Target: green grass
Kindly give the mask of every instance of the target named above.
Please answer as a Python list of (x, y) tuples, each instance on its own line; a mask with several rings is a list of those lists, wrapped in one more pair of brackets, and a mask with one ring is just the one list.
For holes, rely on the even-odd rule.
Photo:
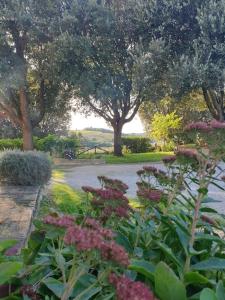
[(148, 153), (126, 154), (125, 154), (121, 157), (114, 156), (113, 154), (97, 154), (95, 155), (94, 153), (90, 154), (84, 154), (80, 157), (78, 158), (85, 159), (103, 159), (105, 160), (107, 164), (120, 164), (133, 163), (152, 162), (159, 162), (161, 161), (163, 157), (175, 154), (172, 152), (150, 152)]
[(157, 162), (161, 161), (163, 157), (170, 155), (173, 155), (173, 152), (149, 152), (151, 153), (146, 153), (130, 154), (126, 154), (122, 157), (117, 157), (113, 155), (105, 155), (103, 156), (106, 161), (107, 164), (118, 164), (133, 163), (152, 162)]
[(57, 183), (53, 185), (51, 193), (52, 197), (52, 200), (56, 206), (57, 207), (58, 207), (61, 212), (66, 213), (81, 213), (85, 210), (86, 210), (90, 207), (89, 202), (85, 193), (80, 191), (78, 191), (70, 187), (69, 185), (61, 183)]

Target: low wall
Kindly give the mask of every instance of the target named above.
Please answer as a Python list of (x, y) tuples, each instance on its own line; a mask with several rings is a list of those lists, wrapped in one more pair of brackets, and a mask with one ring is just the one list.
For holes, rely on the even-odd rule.
[(32, 220), (36, 213), (38, 208), (41, 197), (41, 189), (38, 187), (29, 187), (7, 186), (0, 186), (0, 240), (13, 239), (18, 240), (21, 247), (25, 245), (28, 237), (32, 228)]

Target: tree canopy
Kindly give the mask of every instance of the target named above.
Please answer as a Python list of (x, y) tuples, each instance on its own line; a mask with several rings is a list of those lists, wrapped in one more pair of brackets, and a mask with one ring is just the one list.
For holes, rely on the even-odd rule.
[(59, 21), (64, 8), (64, 1), (53, 0), (43, 1), (24, 0), (20, 1), (12, 0), (2, 0), (0, 3), (0, 108), (10, 119), (16, 125), (20, 127), (23, 133), (24, 143), (24, 149), (28, 150), (33, 148), (32, 135), (32, 131), (42, 120), (46, 112), (52, 112), (54, 107), (54, 111), (65, 113), (69, 107), (68, 94), (68, 90), (67, 86), (63, 84), (61, 79), (54, 71), (54, 65), (55, 61), (52, 49), (54, 38), (57, 34), (58, 26)]

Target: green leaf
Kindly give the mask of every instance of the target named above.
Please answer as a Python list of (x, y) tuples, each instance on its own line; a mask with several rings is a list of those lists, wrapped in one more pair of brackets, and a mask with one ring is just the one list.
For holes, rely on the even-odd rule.
[(132, 258), (131, 263), (128, 268), (131, 270), (135, 271), (145, 276), (151, 280), (152, 281), (154, 281), (154, 276), (155, 266), (149, 262), (145, 260), (141, 260), (133, 259)]
[(222, 244), (223, 245), (225, 245), (225, 241), (221, 238), (217, 236), (208, 234), (201, 233), (197, 233), (199, 234), (196, 234), (196, 241), (198, 240), (202, 241), (200, 240), (210, 241)]
[(179, 261), (173, 253), (172, 249), (170, 248), (165, 244), (158, 241), (155, 241), (155, 242), (158, 246), (167, 256), (167, 258), (168, 258), (172, 261), (178, 266), (181, 267), (181, 263)]
[(216, 291), (216, 295), (218, 300), (224, 300), (225, 298), (225, 288), (222, 281), (219, 281), (218, 285), (217, 283)]
[(210, 258), (210, 259), (202, 261), (191, 266), (191, 269), (196, 270), (224, 270), (225, 268), (225, 259), (219, 258)]
[(197, 272), (189, 272), (184, 275), (184, 281), (186, 285), (193, 284), (205, 284), (209, 283), (209, 282), (208, 278), (205, 277)]
[(91, 298), (102, 290), (102, 288), (100, 287), (90, 287), (80, 293), (78, 296), (73, 299), (74, 300), (87, 300), (91, 299)]
[(156, 293), (159, 297), (162, 300), (185, 300), (187, 299), (186, 294), (186, 290), (184, 285), (178, 278), (175, 274), (164, 262), (160, 262), (157, 266), (155, 272), (155, 287)]
[(3, 284), (7, 282), (14, 276), (22, 269), (22, 264), (21, 262), (17, 262), (13, 261), (15, 262), (4, 262), (0, 264), (0, 284)]
[(214, 291), (208, 288), (204, 288), (206, 289), (203, 289), (200, 295), (200, 300), (218, 300)]
[(131, 254), (133, 251), (133, 249), (128, 239), (125, 235), (120, 232), (117, 232), (116, 241), (119, 244), (124, 247), (127, 252)]
[(58, 280), (54, 278), (50, 277), (46, 278), (43, 282), (59, 299), (61, 297), (64, 291), (64, 284)]
[(213, 198), (209, 197), (205, 197), (202, 201), (202, 203), (218, 203), (223, 202), (221, 200), (217, 200)]
[(18, 241), (16, 240), (3, 240), (5, 241), (0, 241), (0, 252), (3, 252), (8, 249), (12, 247), (18, 243)]

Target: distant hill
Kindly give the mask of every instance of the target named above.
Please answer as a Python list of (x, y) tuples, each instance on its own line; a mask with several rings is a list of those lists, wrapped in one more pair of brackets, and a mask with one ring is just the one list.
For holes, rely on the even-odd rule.
[[(95, 128), (89, 127), (91, 128), (85, 128), (84, 130), (70, 131), (72, 133), (76, 133), (81, 134), (83, 138), (80, 140), (82, 140), (82, 144), (86, 146), (90, 146), (100, 145), (105, 147), (109, 147), (113, 145), (113, 131), (109, 129), (101, 128)], [(123, 136), (142, 136), (145, 134), (140, 134), (133, 133), (129, 134), (123, 134)]]

